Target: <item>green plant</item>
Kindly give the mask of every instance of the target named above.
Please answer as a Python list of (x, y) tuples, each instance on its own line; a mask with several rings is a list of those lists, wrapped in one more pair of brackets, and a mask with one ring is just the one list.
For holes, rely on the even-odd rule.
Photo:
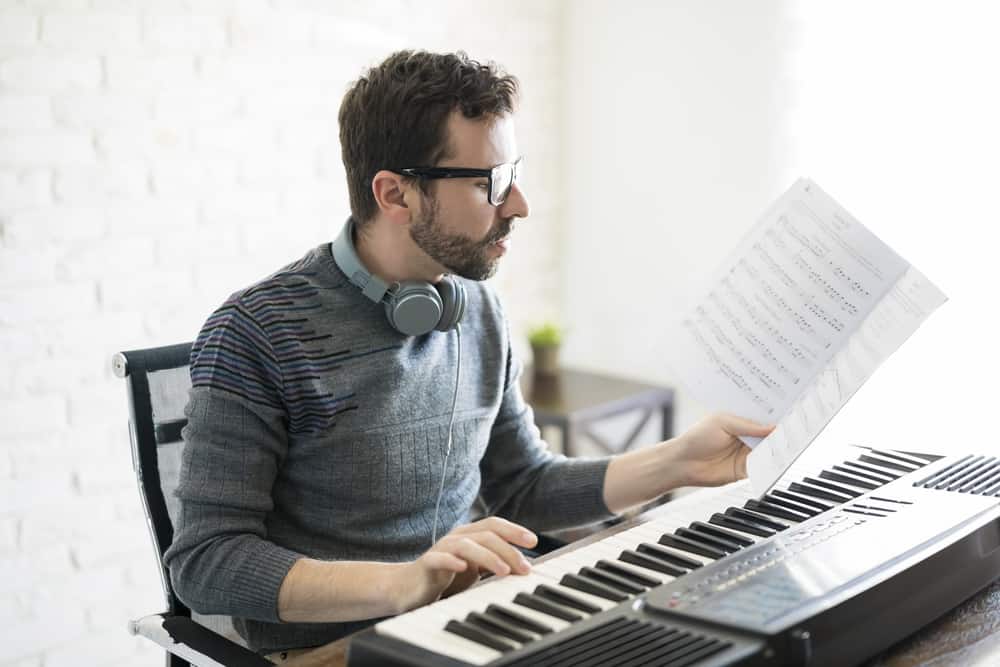
[(547, 322), (529, 328), (527, 334), (529, 342), (532, 346), (539, 347), (549, 347), (561, 345), (564, 333), (562, 328), (552, 323)]

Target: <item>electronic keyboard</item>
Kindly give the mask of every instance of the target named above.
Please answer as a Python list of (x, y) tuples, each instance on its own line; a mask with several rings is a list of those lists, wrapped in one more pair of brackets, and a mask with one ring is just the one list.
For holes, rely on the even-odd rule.
[(531, 574), (490, 578), (464, 592), (382, 622), (351, 640), (347, 665), (548, 666), (732, 665), (851, 665), (881, 651), (976, 593), (1000, 575), (1000, 459), (988, 456), (946, 456), (861, 448), (852, 455), (804, 471), (796, 466), (769, 493), (754, 497), (747, 481), (689, 494), (649, 512), (649, 520), (628, 523), (554, 552), (533, 565)]

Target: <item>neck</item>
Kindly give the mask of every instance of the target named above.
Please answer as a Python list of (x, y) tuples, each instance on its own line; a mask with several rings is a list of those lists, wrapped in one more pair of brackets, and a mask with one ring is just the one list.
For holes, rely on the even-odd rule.
[(443, 278), (442, 267), (419, 248), (410, 236), (406, 226), (390, 224), (386, 221), (377, 219), (364, 226), (364, 232), (356, 228), (354, 242), (356, 251), (360, 260), (369, 271), (388, 283), (411, 281), (417, 280), (436, 283)]

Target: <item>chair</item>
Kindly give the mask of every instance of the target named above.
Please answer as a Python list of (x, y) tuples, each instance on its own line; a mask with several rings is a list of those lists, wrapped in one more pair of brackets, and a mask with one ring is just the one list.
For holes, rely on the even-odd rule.
[(162, 557), (173, 540), (173, 529), (180, 503), (172, 494), (179, 481), (182, 442), (181, 431), (186, 422), (183, 413), (190, 387), (189, 363), (191, 342), (169, 346), (123, 352), (114, 355), (112, 362), (114, 373), (127, 381), (129, 408), (129, 424), (133, 466), (157, 556), (160, 578), (167, 605), (166, 611), (129, 622), (130, 633), (148, 638), (166, 649), (166, 666), (171, 667), (234, 665), (271, 667), (272, 663), (239, 643), (228, 617), (194, 615), (176, 596)]

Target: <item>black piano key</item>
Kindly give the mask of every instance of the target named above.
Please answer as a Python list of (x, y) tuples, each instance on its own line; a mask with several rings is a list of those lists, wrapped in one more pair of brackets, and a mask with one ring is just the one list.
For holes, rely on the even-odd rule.
[(742, 547), (751, 546), (755, 541), (742, 534), (714, 525), (699, 521), (695, 521), (690, 524), (690, 529), (709, 535), (717, 537), (736, 544)]
[(897, 479), (903, 475), (895, 471), (891, 471), (873, 466), (866, 465), (859, 462), (849, 461), (845, 461), (843, 465), (850, 468), (860, 470), (883, 477), (889, 478), (889, 481)]
[(803, 481), (814, 486), (825, 488), (840, 494), (848, 496), (851, 498), (856, 498), (862, 496), (862, 492), (828, 481), (811, 477), (805, 477)]
[(717, 549), (726, 553), (733, 553), (737, 551), (741, 548), (738, 544), (713, 536), (705, 534), (690, 528), (680, 527), (675, 532), (676, 535), (688, 539), (705, 544), (708, 547)]
[(636, 552), (631, 550), (625, 550), (619, 555), (619, 559), (623, 562), (666, 574), (675, 577), (680, 577), (688, 571), (662, 561)]
[(721, 513), (715, 513), (709, 520), (710, 523), (732, 529), (766, 538), (775, 535), (777, 532), (763, 527), (758, 524), (753, 524), (732, 516)]
[(663, 548), (658, 545), (650, 543), (641, 543), (635, 547), (638, 552), (674, 565), (677, 567), (689, 570), (696, 569), (702, 566), (701, 562)]
[(592, 567), (584, 567), (579, 570), (578, 575), (597, 582), (630, 595), (636, 595), (640, 594), (646, 590), (646, 588), (633, 582), (606, 571)]
[(609, 560), (601, 559), (593, 567), (612, 573), (629, 580), (643, 587), (650, 588), (660, 585), (662, 581), (635, 571), (629, 568), (623, 567)]
[(578, 597), (560, 590), (546, 584), (541, 584), (534, 589), (533, 594), (554, 603), (580, 611), (592, 615), (601, 611), (600, 607)]
[(622, 602), (628, 599), (628, 595), (590, 579), (569, 573), (564, 575), (558, 582), (563, 586), (594, 595), (615, 602)]
[(583, 619), (583, 616), (538, 597), (531, 594), (522, 592), (516, 595), (513, 602), (520, 605), (562, 620), (569, 622), (577, 622)]
[(732, 507), (726, 510), (725, 514), (733, 517), (742, 519), (749, 522), (756, 523), (775, 531), (781, 531), (788, 528), (788, 524), (748, 509)]
[(501, 639), (496, 636), (485, 631), (476, 626), (459, 621), (452, 620), (447, 623), (445, 630), (462, 637), (501, 652), (508, 652), (515, 649), (516, 646)]
[(843, 483), (850, 484), (856, 487), (874, 491), (882, 485), (875, 483), (868, 480), (862, 479), (858, 476), (852, 476), (844, 473), (824, 470), (820, 472), (819, 476), (823, 479)]
[(726, 553), (720, 550), (694, 541), (686, 538), (671, 534), (665, 534), (659, 538), (658, 543), (664, 545), (717, 560), (724, 557)]
[(506, 607), (491, 602), (483, 613), (517, 626), (540, 635), (550, 634), (554, 631), (551, 627), (537, 621)]
[(927, 461), (922, 460), (910, 455), (901, 452), (873, 449), (870, 452), (881, 457), (900, 461), (916, 469), (920, 468), (927, 465)]
[(762, 514), (795, 522), (802, 522), (810, 517), (804, 514), (798, 513), (781, 506), (765, 501), (751, 499), (746, 502), (744, 506), (747, 509)]
[(465, 622), (485, 630), (491, 631), (504, 637), (515, 641), (521, 644), (525, 644), (535, 640), (535, 636), (520, 629), (513, 625), (489, 615), (483, 614), (476, 612), (471, 612), (466, 617)]
[(865, 455), (860, 455), (858, 460), (883, 469), (888, 469), (906, 474), (918, 469), (917, 467), (903, 464), (903, 463), (875, 456)]
[(893, 480), (884, 476), (874, 474), (865, 471), (861, 468), (852, 468), (845, 465), (833, 465), (832, 470), (851, 475), (857, 478), (867, 480), (879, 486), (881, 486)]
[(816, 516), (822, 512), (818, 509), (777, 496), (772, 493), (768, 493), (763, 496), (764, 501), (769, 503), (789, 509), (797, 513), (809, 516), (809, 517)]
[(794, 493), (786, 490), (775, 489), (771, 491), (772, 495), (814, 508), (821, 512), (830, 510), (833, 506), (819, 501), (806, 495)]
[(831, 500), (839, 504), (849, 501), (851, 497), (839, 494), (829, 490), (816, 487), (808, 484), (794, 482), (788, 487), (793, 491), (806, 495), (827, 500)]

